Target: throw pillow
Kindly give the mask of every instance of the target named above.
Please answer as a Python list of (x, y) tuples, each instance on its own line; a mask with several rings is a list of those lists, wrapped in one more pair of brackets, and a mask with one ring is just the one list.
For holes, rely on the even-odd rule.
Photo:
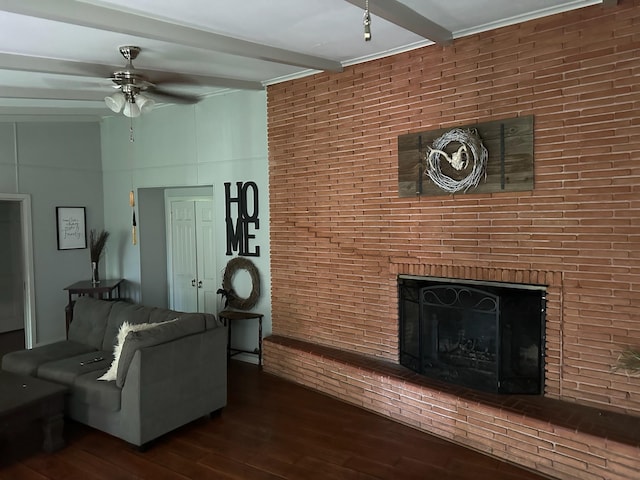
[(162, 323), (152, 323), (130, 324), (124, 321), (119, 328), (116, 340), (116, 344), (114, 347), (114, 357), (110, 367), (105, 374), (98, 378), (97, 380), (108, 381), (116, 381), (117, 375), (118, 365), (125, 340), (129, 332), (149, 329), (161, 324)]
[(73, 309), (73, 319), (69, 325), (68, 340), (73, 340), (82, 343), (90, 345), (96, 349), (101, 350), (111, 350), (111, 345), (108, 349), (103, 349), (102, 346), (106, 325), (113, 303), (93, 298), (85, 295), (78, 298), (75, 302)]
[(184, 316), (160, 323), (154, 328), (132, 332), (127, 336), (121, 351), (120, 358), (117, 369), (116, 380), (116, 386), (122, 388), (124, 384), (132, 361), (135, 354), (138, 350), (166, 343), (204, 330), (202, 315), (185, 314)]

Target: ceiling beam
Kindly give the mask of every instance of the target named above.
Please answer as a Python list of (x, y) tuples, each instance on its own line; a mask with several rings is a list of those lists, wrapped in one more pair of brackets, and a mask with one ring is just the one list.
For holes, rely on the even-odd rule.
[(54, 74), (81, 76), (82, 77), (99, 77), (108, 78), (111, 74), (113, 69), (121, 68), (123, 66), (110, 66), (79, 62), (13, 54), (0, 53), (0, 69), (8, 70)]
[(116, 115), (109, 110), (105, 114), (105, 109), (101, 108), (79, 108), (72, 106), (43, 107), (7, 106), (0, 104), (0, 121), (17, 122), (26, 122), (30, 121), (47, 122), (63, 121), (86, 122), (98, 122), (104, 117), (110, 114)]
[[(122, 69), (123, 65), (107, 65), (37, 57), (0, 53), (0, 70), (6, 70), (32, 72), (47, 74), (69, 75), (79, 77), (101, 77), (107, 80), (115, 70)], [(211, 86), (223, 88), (254, 90), (263, 90), (264, 86), (260, 82), (213, 76), (182, 74), (157, 70), (139, 69), (140, 72), (149, 77), (150, 81), (159, 83), (190, 84), (205, 86)]]
[(338, 72), (344, 70), (340, 62), (292, 51), (260, 44), (144, 16), (73, 0), (0, 0), (0, 11), (35, 17), (64, 23), (177, 44), (250, 58), (311, 69)]
[[(399, 1), (393, 0), (369, 0), (369, 9), (371, 13), (380, 17), (398, 26), (414, 33), (424, 38), (432, 41), (438, 44), (445, 45), (451, 43), (453, 39), (453, 33), (436, 23), (416, 12)], [(344, 0), (363, 9), (365, 8), (365, 0)]]
[(99, 101), (103, 101), (105, 94), (100, 92), (93, 92), (73, 90), (52, 89), (42, 88), (8, 87), (2, 87), (2, 98), (33, 99), (56, 100)]

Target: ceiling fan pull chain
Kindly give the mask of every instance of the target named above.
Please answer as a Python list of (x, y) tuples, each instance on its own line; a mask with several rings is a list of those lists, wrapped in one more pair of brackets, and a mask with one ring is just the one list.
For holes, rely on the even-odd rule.
[(370, 41), (372, 37), (371, 32), (371, 18), (369, 8), (369, 1), (365, 0), (365, 10), (363, 19), (364, 31), (364, 40), (366, 41)]

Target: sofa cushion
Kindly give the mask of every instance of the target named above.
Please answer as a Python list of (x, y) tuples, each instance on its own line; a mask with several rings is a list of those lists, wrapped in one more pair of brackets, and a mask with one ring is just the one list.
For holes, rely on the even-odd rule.
[(160, 344), (192, 334), (204, 331), (204, 319), (203, 314), (191, 313), (189, 314), (184, 314), (175, 320), (162, 323), (152, 328), (129, 332), (126, 337), (122, 349), (117, 369), (116, 385), (121, 388), (124, 384), (129, 367), (135, 353), (139, 349), (149, 347)]
[(113, 412), (119, 411), (121, 407), (121, 389), (116, 386), (115, 382), (101, 382), (96, 379), (104, 373), (104, 369), (78, 375), (70, 388), (71, 394), (74, 398), (74, 401), (90, 405), (92, 409), (97, 408), (108, 411)]
[(152, 308), (141, 305), (122, 302), (115, 302), (112, 308), (108, 318), (104, 335), (104, 339), (100, 349), (111, 351), (116, 344), (117, 338), (117, 334), (121, 324), (126, 321), (130, 324), (135, 324), (148, 323), (149, 319), (149, 315)]
[(151, 323), (160, 323), (175, 319), (184, 313), (178, 312), (173, 310), (161, 308), (153, 308), (150, 310), (150, 314), (148, 322)]
[(105, 330), (110, 312), (114, 303), (96, 299), (88, 296), (81, 296), (75, 302), (73, 310), (73, 319), (69, 326), (68, 339), (87, 344), (97, 349), (102, 349)]
[(37, 377), (47, 380), (66, 385), (72, 385), (76, 377), (83, 374), (97, 370), (103, 372), (107, 369), (111, 360), (111, 352), (101, 351), (92, 351), (94, 352), (85, 353), (45, 363), (39, 366), (37, 372)]
[(86, 344), (77, 342), (72, 340), (65, 340), (53, 343), (36, 347), (26, 350), (21, 350), (5, 354), (2, 359), (2, 369), (14, 373), (32, 376), (36, 376), (38, 369), (42, 364), (86, 353), (91, 355), (95, 354), (96, 349)]

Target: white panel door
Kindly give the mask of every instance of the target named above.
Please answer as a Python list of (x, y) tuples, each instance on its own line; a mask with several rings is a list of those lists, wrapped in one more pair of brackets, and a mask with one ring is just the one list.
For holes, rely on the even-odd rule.
[(172, 297), (170, 303), (170, 307), (175, 310), (187, 312), (193, 312), (198, 311), (197, 279), (196, 232), (194, 201), (179, 201), (173, 200), (171, 204), (171, 212), (172, 282)]
[(202, 312), (217, 313), (217, 281), (215, 257), (215, 222), (213, 204), (212, 199), (200, 199), (198, 200), (171, 200), (171, 246), (172, 268), (172, 297), (170, 303), (172, 309), (189, 312)]
[(213, 203), (211, 200), (195, 201), (196, 223), (197, 278), (198, 312), (217, 313), (217, 283), (215, 255), (215, 228)]

